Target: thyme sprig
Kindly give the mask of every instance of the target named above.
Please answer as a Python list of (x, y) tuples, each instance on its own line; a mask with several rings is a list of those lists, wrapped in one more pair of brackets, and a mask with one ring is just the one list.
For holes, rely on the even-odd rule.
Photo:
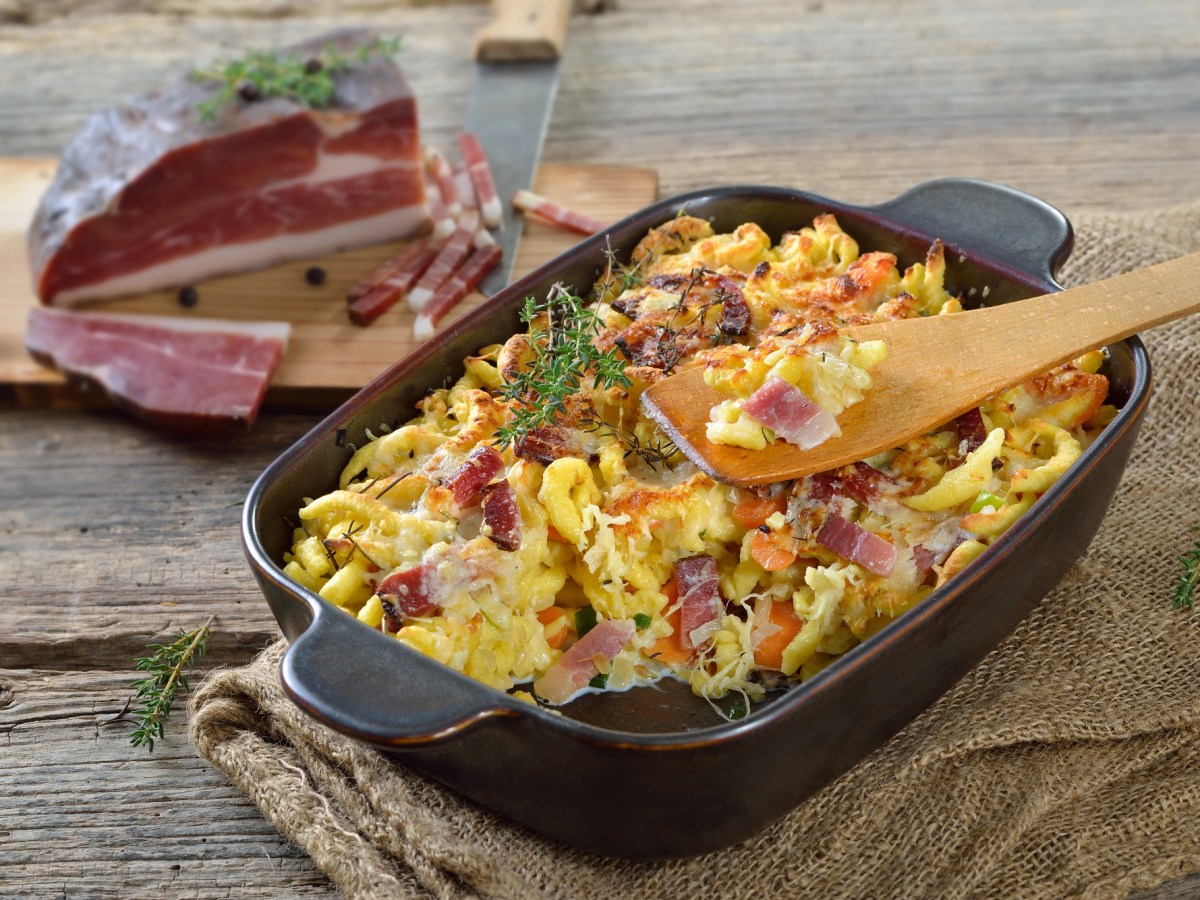
[(580, 429), (592, 433), (598, 432), (610, 435), (626, 447), (624, 458), (635, 454), (654, 470), (661, 464), (665, 465), (672, 457), (680, 452), (674, 443), (666, 439), (649, 443), (645, 442), (632, 430), (613, 425), (604, 420), (594, 410), (590, 410), (581, 417)]
[(212, 68), (192, 70), (191, 79), (198, 82), (217, 82), (219, 87), (213, 96), (197, 105), (201, 121), (211, 121), (223, 106), (237, 99), (247, 103), (273, 97), (285, 98), (310, 108), (323, 108), (331, 105), (336, 93), (334, 75), (370, 61), (375, 57), (390, 57), (400, 49), (399, 38), (377, 38), (344, 54), (329, 44), (316, 55), (303, 57), (295, 54), (282, 55), (278, 50), (252, 50), (241, 58), (226, 62), (215, 62)]
[[(1173, 608), (1194, 611), (1197, 598), (1197, 594), (1200, 589), (1200, 539), (1197, 539), (1190, 550), (1178, 557), (1183, 570), (1174, 590), (1172, 597)], [(1196, 530), (1200, 534), (1200, 527)]]
[[(567, 400), (580, 390), (589, 373), (593, 390), (629, 386), (631, 382), (624, 372), (625, 363), (615, 351), (599, 351), (594, 342), (604, 323), (583, 300), (560, 284), (555, 284), (543, 302), (527, 296), (520, 320), (530, 325), (531, 360), (505, 387), (501, 396), (514, 402), (512, 422), (496, 431), (497, 445), (502, 448), (517, 441), (535, 429), (555, 425), (559, 416), (567, 412)], [(545, 329), (535, 329), (535, 323), (544, 317)]]
[(131, 734), (130, 742), (133, 747), (147, 746), (148, 751), (153, 752), (155, 740), (163, 738), (165, 721), (168, 717), (173, 703), (179, 693), (188, 691), (189, 687), (187, 679), (198, 659), (204, 654), (213, 618), (211, 615), (205, 624), (189, 631), (181, 628), (175, 641), (165, 645), (151, 645), (152, 655), (134, 660), (137, 670), (149, 673), (147, 677), (137, 681), (132, 685), (141, 704), (137, 712), (138, 726)]

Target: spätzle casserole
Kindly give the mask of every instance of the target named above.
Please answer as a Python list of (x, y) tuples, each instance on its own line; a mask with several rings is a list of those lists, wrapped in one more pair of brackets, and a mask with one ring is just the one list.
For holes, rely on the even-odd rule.
[(945, 291), (946, 253), (936, 241), (923, 261), (901, 270), (894, 255), (862, 248), (826, 213), (774, 239), (752, 221), (720, 234), (704, 219), (681, 214), (649, 231), (627, 258), (611, 257), (588, 296), (560, 286), (524, 304), (528, 330), (467, 357), (460, 378), (422, 398), (414, 418), (395, 427), (383, 425), (355, 450), (333, 492), (307, 499), (297, 516), (284, 573), (359, 621), (472, 678), (532, 702), (560, 705), (588, 691), (618, 691), (671, 676), (738, 719), (770, 692), (806, 680), (968, 567), (1052, 486), (1113, 416), (1099, 350), (1006, 391), (939, 429), (875, 457), (829, 472), (749, 491), (714, 481), (689, 462), (640, 410), (640, 395), (649, 384), (690, 367), (703, 366), (707, 382), (730, 398), (712, 412), (709, 439), (755, 449), (781, 437), (747, 404), (775, 383), (798, 390), (832, 417), (870, 391), (870, 369), (887, 348), (844, 338), (840, 326), (959, 312), (964, 300)]

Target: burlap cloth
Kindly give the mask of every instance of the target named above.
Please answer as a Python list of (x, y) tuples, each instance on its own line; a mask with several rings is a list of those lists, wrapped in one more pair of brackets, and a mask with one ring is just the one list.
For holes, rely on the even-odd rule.
[[(1157, 381), (1149, 415), (1111, 510), (1089, 551), (1019, 629), (947, 695), (879, 751), (756, 838), (722, 852), (686, 861), (644, 865), (585, 855), (539, 837), (309, 719), (282, 694), (277, 672), (283, 646), (277, 642), (246, 668), (212, 672), (190, 702), (191, 736), (199, 752), (249, 795), (281, 833), (304, 849), (347, 896), (634, 897), (970, 897), (1121, 896), (1200, 869), (1200, 615), (1172, 610), (1169, 594), (1180, 572), (1176, 557), (1190, 547), (1200, 518), (1200, 425), (1195, 384), (1200, 373), (1200, 316), (1148, 334)], [(1200, 249), (1200, 204), (1140, 215), (1079, 215), (1077, 249), (1064, 277), (1067, 284), (1089, 281)], [(547, 803), (570, 803), (569, 797), (546, 797)]]

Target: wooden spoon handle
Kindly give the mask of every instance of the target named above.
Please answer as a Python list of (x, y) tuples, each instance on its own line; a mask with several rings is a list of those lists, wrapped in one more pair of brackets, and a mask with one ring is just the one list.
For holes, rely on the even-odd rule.
[[(938, 318), (936, 339), (942, 347), (958, 345), (962, 350), (953, 377), (954, 392), (988, 396), (1092, 350), (1200, 310), (1200, 254), (1194, 254), (1064, 292)], [(899, 329), (929, 320), (907, 320), (890, 323), (878, 323), (849, 329), (856, 339), (880, 338), (886, 341), (890, 334), (899, 336)]]

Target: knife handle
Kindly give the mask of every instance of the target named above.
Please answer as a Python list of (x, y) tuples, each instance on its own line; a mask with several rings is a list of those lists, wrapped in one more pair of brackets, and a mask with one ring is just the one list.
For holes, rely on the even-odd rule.
[(494, 20), (478, 32), (475, 39), (474, 54), (477, 60), (485, 62), (501, 62), (525, 60), (555, 60), (562, 52), (572, 0), (492, 0)]

